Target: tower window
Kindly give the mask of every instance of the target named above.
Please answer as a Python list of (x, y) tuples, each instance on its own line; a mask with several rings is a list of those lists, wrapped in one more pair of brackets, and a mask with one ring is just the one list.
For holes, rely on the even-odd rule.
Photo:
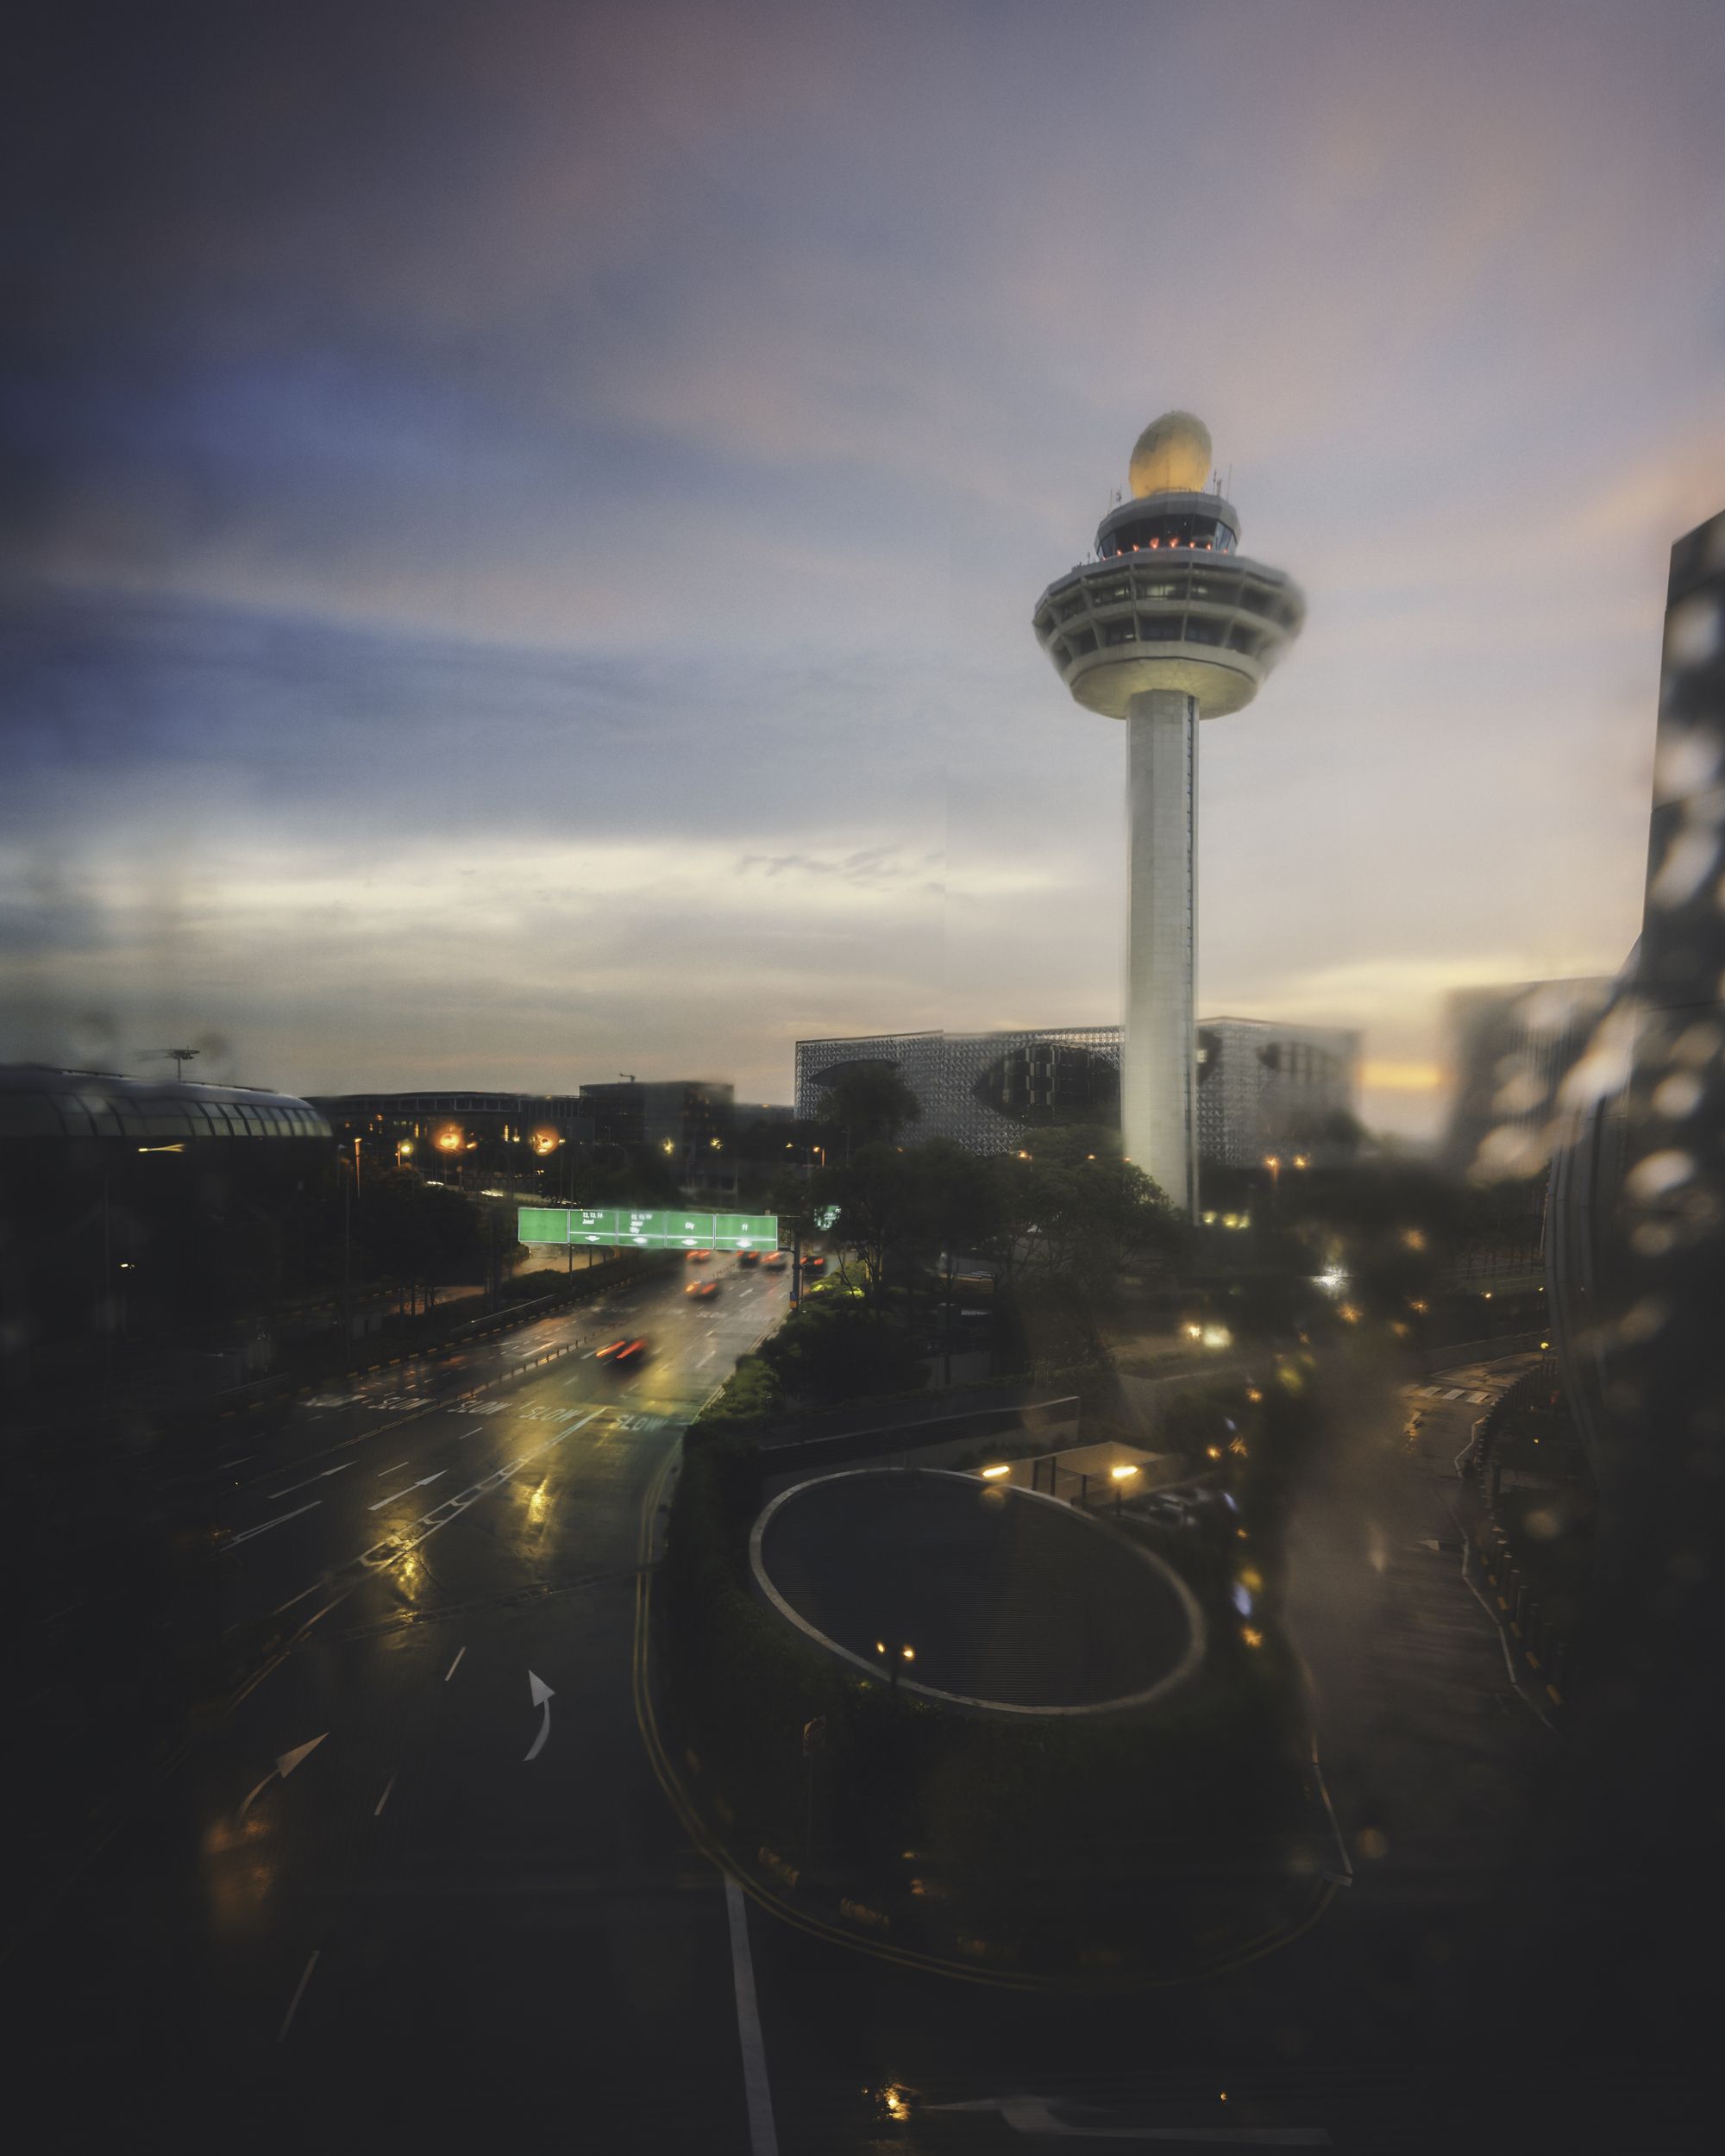
[(1104, 642), (1111, 647), (1137, 641), (1136, 625), (1131, 617), (1109, 621), (1104, 627)]
[(1182, 640), (1182, 623), (1181, 615), (1147, 615), (1140, 618), (1140, 634), (1142, 640), (1152, 642), (1177, 642)]
[(1086, 627), (1073, 631), (1067, 641), (1073, 656), (1082, 655), (1095, 652), (1097, 648), (1096, 634), (1093, 629)]
[(1215, 645), (1222, 644), (1226, 625), (1220, 618), (1195, 613), (1188, 617), (1185, 636), (1189, 642)]

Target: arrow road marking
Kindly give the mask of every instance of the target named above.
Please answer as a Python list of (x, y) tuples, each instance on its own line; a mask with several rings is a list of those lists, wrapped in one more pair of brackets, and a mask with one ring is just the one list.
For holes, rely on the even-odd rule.
[(274, 1767), (248, 1794), (240, 1808), (239, 1817), (243, 1820), (251, 1805), (271, 1781), (279, 1777), (285, 1781), (298, 1764), (325, 1739), (328, 1733), (323, 1733), (314, 1739), (277, 1757)]
[(550, 1702), (554, 1695), (553, 1689), (530, 1670), (530, 1686), (532, 1705), (543, 1708), (543, 1720), (539, 1732), (525, 1757), (524, 1763), (529, 1763), (537, 1757), (549, 1736), (550, 1726)]
[(405, 1486), (368, 1507), (369, 1510), (374, 1511), (395, 1501), (412, 1490), (427, 1486), (439, 1479), (449, 1471), (445, 1469)]
[(307, 1505), (232, 1537), (226, 1546), (230, 1549), (239, 1545), (317, 1507), (323, 1501), (310, 1501)]
[(325, 1479), (344, 1471), (354, 1463), (351, 1460), (327, 1469), (296, 1485), (292, 1485), (281, 1491), (271, 1494), (271, 1501), (276, 1501), (306, 1487), (321, 1479)]

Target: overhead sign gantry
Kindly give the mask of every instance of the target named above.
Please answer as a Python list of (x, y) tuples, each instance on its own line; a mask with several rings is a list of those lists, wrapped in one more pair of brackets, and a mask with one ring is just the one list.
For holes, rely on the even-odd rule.
[(518, 1238), (524, 1244), (565, 1246), (574, 1245), (658, 1250), (772, 1250), (778, 1246), (778, 1217), (738, 1213), (701, 1213), (621, 1208), (535, 1207), (518, 1210)]

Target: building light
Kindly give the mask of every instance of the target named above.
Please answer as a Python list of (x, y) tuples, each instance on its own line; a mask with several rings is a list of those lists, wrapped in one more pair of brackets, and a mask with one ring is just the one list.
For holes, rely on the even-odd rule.
[(990, 1466), (982, 1470), (982, 1475), (984, 1479), (996, 1479), (1010, 1475), (1010, 1465), (1003, 1463)]
[(1112, 1478), (1117, 1482), (1123, 1482), (1138, 1474), (1140, 1470), (1139, 1466), (1134, 1463), (1114, 1466), (1110, 1471)]

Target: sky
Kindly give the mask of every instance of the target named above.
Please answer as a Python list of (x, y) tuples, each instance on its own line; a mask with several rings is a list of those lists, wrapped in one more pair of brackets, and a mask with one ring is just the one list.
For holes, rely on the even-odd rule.
[(558, 1090), (628, 1073), (732, 1079), (742, 1098), (788, 1100), (798, 1037), (1117, 1019), (1124, 908), (1124, 729), (1070, 702), (1030, 629), (1038, 592), (1085, 555), (1142, 425), (1170, 406), (1204, 416), (1251, 555), (1289, 570), (1308, 595), (1305, 634), (1251, 708), (1202, 729), (1199, 1009), (1363, 1028), (1367, 1124), (1418, 1138), (1442, 1116), (1443, 999), (1461, 985), (1615, 971), (1639, 930), (1667, 550), (1725, 498), (1725, 10), (1699, 4), (1273, 0), (630, 6), (295, 4), (44, 9), (9, 72), (0, 378), (0, 1056), (147, 1071), (150, 1050), (201, 1042), (200, 1075), (311, 1093), (438, 1085)]

